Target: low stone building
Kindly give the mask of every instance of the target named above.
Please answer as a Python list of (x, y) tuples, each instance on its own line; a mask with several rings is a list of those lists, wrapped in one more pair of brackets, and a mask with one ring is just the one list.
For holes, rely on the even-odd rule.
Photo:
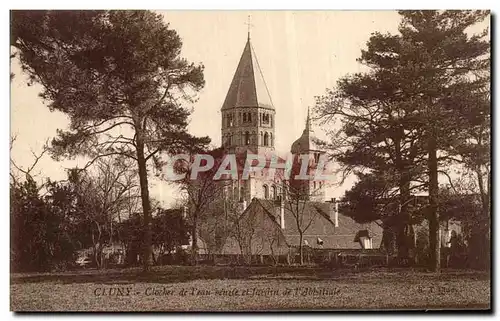
[(254, 198), (241, 215), (238, 228), (241, 233), (229, 238), (222, 250), (222, 254), (271, 255), (278, 256), (294, 254), (301, 243), (301, 230), (303, 247), (309, 249), (376, 249), (380, 247), (383, 231), (381, 227), (376, 222), (361, 224), (356, 222), (351, 218), (341, 214), (335, 209), (335, 204), (326, 202), (302, 201), (298, 204), (291, 201), (270, 200)]

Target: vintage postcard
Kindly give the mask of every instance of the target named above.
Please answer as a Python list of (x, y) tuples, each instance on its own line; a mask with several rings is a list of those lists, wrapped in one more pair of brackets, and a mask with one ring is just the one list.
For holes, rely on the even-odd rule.
[(17, 312), (56, 311), (303, 311), (466, 310), (491, 311), (491, 180), (490, 11), (473, 10), (353, 11), (93, 11), (15, 10), (10, 12), (11, 119), (10, 166), (10, 309)]

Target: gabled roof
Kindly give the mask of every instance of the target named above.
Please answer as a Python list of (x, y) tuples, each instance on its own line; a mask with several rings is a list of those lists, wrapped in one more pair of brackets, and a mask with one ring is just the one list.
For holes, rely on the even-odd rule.
[(249, 37), (234, 75), (221, 110), (237, 107), (263, 107), (275, 109), (274, 108), (273, 104), (255, 53), (252, 46)]

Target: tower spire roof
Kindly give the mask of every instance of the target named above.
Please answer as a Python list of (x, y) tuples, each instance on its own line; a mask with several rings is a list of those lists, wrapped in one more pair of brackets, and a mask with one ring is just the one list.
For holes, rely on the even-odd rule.
[(252, 16), (248, 15), (248, 22), (246, 23), (248, 27), (248, 35), (247, 39), (249, 42), (250, 38), (250, 30), (252, 25), (250, 19), (251, 21), (251, 17)]
[(248, 38), (228, 91), (222, 107), (223, 110), (226, 109), (238, 107), (259, 107), (274, 108), (270, 95), (261, 70), (254, 50), (250, 40), (250, 33), (248, 33)]
[(310, 108), (308, 107), (307, 111), (307, 115), (305, 131), (310, 131), (308, 132), (312, 131), (311, 123), (310, 118)]
[(321, 149), (317, 145), (315, 141), (316, 139), (311, 125), (310, 112), (309, 106), (308, 108), (305, 127), (301, 136), (292, 144), (291, 148), (291, 152), (295, 154), (296, 153), (306, 152), (313, 151), (318, 151)]

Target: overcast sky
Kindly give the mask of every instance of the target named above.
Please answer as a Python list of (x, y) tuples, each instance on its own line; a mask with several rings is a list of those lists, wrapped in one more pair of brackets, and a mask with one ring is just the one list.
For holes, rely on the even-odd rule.
[[(192, 62), (205, 64), (206, 87), (199, 93), (199, 100), (194, 104), (189, 129), (192, 134), (210, 136), (214, 145), (220, 145), (220, 110), (247, 38), (247, 16), (251, 15), (251, 40), (276, 110), (276, 147), (279, 152), (288, 152), (293, 141), (302, 133), (308, 106), (314, 107), (314, 96), (321, 95), (342, 76), (362, 70), (362, 66), (356, 62), (371, 33), (376, 31), (396, 33), (400, 19), (395, 11), (234, 11), (162, 11), (166, 22), (179, 33), (183, 41), (182, 56)], [(40, 86), (28, 87), (17, 62), (13, 62), (12, 70), (16, 75), (11, 85), (11, 132), (18, 136), (12, 151), (12, 157), (21, 166), (30, 165), (33, 159), (30, 150), (39, 151), (45, 140), (54, 137), (57, 128), (67, 128), (67, 119), (63, 114), (49, 111), (38, 97)], [(75, 162), (55, 162), (48, 156), (41, 160), (37, 168), (41, 175), (57, 179), (65, 179), (64, 167), (73, 166)], [(172, 189), (153, 183), (151, 195), (169, 205), (171, 199)], [(327, 197), (340, 197), (353, 182), (339, 188), (330, 188)]]

